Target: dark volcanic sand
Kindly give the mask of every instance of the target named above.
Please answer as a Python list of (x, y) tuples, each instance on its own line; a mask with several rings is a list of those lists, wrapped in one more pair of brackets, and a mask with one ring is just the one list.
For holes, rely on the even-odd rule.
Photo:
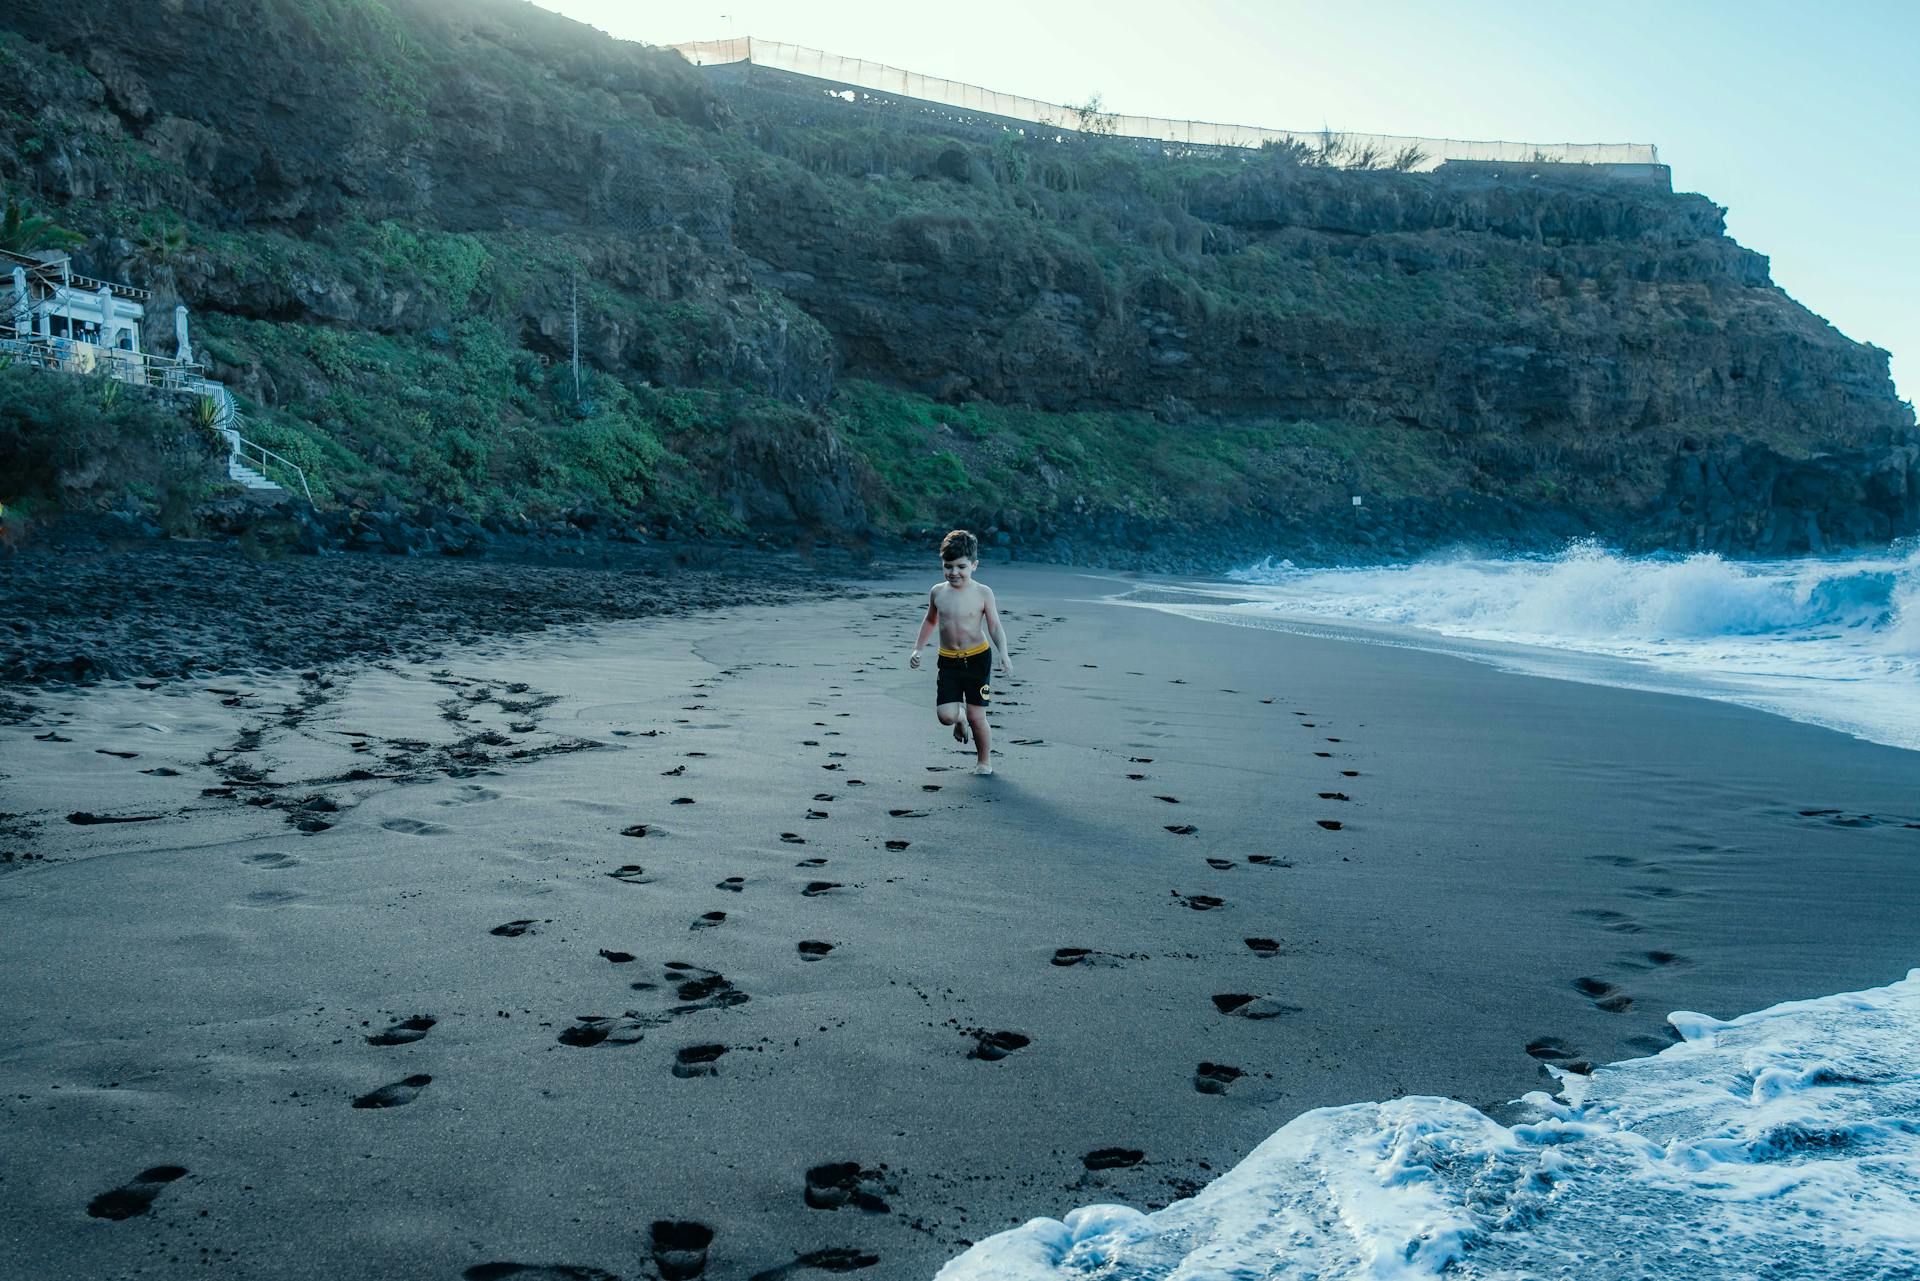
[(1093, 600), (1124, 585), (1061, 572), (990, 567), (1019, 655), (1019, 679), (999, 682), (999, 775), (979, 780), (931, 716), (932, 674), (903, 666), (929, 573), (843, 596), (444, 646), (435, 660), (324, 665), (317, 673), (36, 692), (37, 714), (0, 731), (8, 841), (44, 859), (0, 878), (0, 958), (12, 1016), (0, 1055), (0, 1252), (23, 1277), (243, 1275), (342, 1278), (927, 1276), (968, 1242), (1031, 1217), (1103, 1200), (1155, 1207), (1196, 1189), (1305, 1108), (1423, 1092), (1491, 1106), (1548, 1083), (1544, 1064), (1615, 1060), (1660, 1048), (1669, 1009), (1721, 1015), (1897, 979), (1920, 958), (1917, 756), (1720, 704), (1519, 677), (1447, 657), (1207, 624)]
[[(824, 585), (821, 567), (793, 555), (742, 546), (659, 544), (644, 547), (601, 541), (524, 548), (484, 560), (349, 553), (320, 556), (252, 554), (234, 541), (115, 542), (83, 528), (0, 560), (0, 684), (86, 683), (103, 679), (253, 672), (399, 654), (421, 661), (444, 645), (606, 619), (623, 619), (783, 598)], [(840, 553), (834, 566), (844, 571), (852, 562)]]

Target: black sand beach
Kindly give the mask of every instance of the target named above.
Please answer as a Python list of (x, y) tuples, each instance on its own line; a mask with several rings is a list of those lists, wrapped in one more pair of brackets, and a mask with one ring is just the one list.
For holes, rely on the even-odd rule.
[(10, 1034), (0, 1042), (0, 1244), (21, 1278), (238, 1276), (356, 1278), (927, 1277), (971, 1240), (1094, 1200), (1155, 1207), (1194, 1191), (1301, 1110), (1416, 1092), (1492, 1107), (1550, 1082), (1545, 1064), (1575, 1067), (1659, 1050), (1669, 1009), (1721, 1015), (1891, 981), (1920, 961), (1920, 757), (1727, 705), (1523, 677), (1443, 656), (1208, 624), (1103, 602), (1128, 580), (990, 564), (1019, 665), (996, 705), (998, 775), (979, 779), (932, 719), (932, 675), (904, 667), (928, 572), (778, 607), (758, 603), (514, 636), (455, 635), (386, 656), (246, 675), (25, 693), (34, 710), (0, 729), (0, 846), (21, 853), (0, 877)]

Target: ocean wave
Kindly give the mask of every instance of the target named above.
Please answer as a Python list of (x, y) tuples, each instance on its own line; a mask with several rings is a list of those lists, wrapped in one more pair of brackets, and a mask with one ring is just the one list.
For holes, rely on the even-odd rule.
[[(1582, 541), (1556, 555), (1503, 560), (1456, 553), (1402, 565), (1306, 569), (1272, 558), (1227, 576), (1236, 587), (1196, 584), (1184, 598), (1138, 602), (1213, 621), (1272, 627), (1311, 620), (1407, 629), (1398, 641), (1451, 652), (1531, 673), (1732, 701), (1897, 747), (1920, 749), (1920, 545), (1910, 540), (1877, 555), (1734, 562), (1712, 554), (1631, 557)], [(1424, 636), (1486, 645), (1436, 644)]]
[(1725, 1022), (1689, 1012), (1669, 1016), (1683, 1041), (1657, 1055), (1563, 1077), (1559, 1096), (1526, 1095), (1527, 1118), (1509, 1127), (1455, 1100), (1427, 1096), (1315, 1110), (1295, 1118), (1198, 1195), (1151, 1214), (1116, 1205), (1086, 1206), (1059, 1219), (1037, 1218), (979, 1243), (941, 1269), (937, 1281), (1267, 1281), (1364, 1277), (1400, 1281), (1446, 1276), (1479, 1281), (1577, 1277), (1583, 1281), (1681, 1275), (1700, 1281), (1733, 1281), (1757, 1276), (1888, 1279), (1920, 1273), (1920, 968), (1888, 987), (1775, 1006)]
[(1290, 603), (1344, 616), (1483, 634), (1491, 638), (1626, 638), (1646, 641), (1845, 630), (1896, 636), (1912, 630), (1920, 591), (1920, 549), (1871, 559), (1732, 562), (1710, 552), (1680, 558), (1625, 556), (1583, 540), (1552, 557), (1493, 560), (1460, 555), (1385, 567), (1305, 571), (1273, 559), (1228, 575), (1234, 581), (1286, 589)]

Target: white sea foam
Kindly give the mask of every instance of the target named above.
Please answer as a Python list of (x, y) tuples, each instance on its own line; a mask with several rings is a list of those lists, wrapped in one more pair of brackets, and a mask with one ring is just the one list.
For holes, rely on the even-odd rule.
[(979, 1243), (941, 1269), (937, 1281), (1407, 1281), (1444, 1275), (1469, 1281), (1623, 1281), (1632, 1279), (1883, 1281), (1920, 1276), (1920, 968), (1888, 987), (1777, 1006), (1725, 1022), (1686, 1012), (1669, 1016), (1684, 1041), (1655, 1056), (1563, 1078), (1560, 1095), (1528, 1094), (1529, 1118), (1507, 1127), (1450, 1098), (1418, 1097), (1316, 1110), (1295, 1118), (1198, 1195), (1151, 1214), (1113, 1205), (1088, 1206), (1057, 1219), (1039, 1218)]
[(1291, 622), (1352, 623), (1399, 631), (1396, 640), (1486, 659), (1524, 671), (1725, 699), (1905, 748), (1920, 748), (1920, 547), (1897, 545), (1876, 556), (1732, 562), (1718, 556), (1628, 557), (1582, 542), (1553, 557), (1493, 559), (1459, 555), (1391, 566), (1303, 570), (1272, 559), (1229, 576), (1239, 586), (1199, 585), (1186, 601), (1155, 601), (1155, 607), (1228, 622), (1278, 626)]

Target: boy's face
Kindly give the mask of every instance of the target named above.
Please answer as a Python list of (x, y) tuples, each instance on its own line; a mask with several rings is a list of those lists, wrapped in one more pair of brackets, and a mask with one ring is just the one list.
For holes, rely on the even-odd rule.
[(943, 559), (943, 574), (948, 585), (955, 588), (966, 587), (977, 564), (974, 560), (967, 558)]

